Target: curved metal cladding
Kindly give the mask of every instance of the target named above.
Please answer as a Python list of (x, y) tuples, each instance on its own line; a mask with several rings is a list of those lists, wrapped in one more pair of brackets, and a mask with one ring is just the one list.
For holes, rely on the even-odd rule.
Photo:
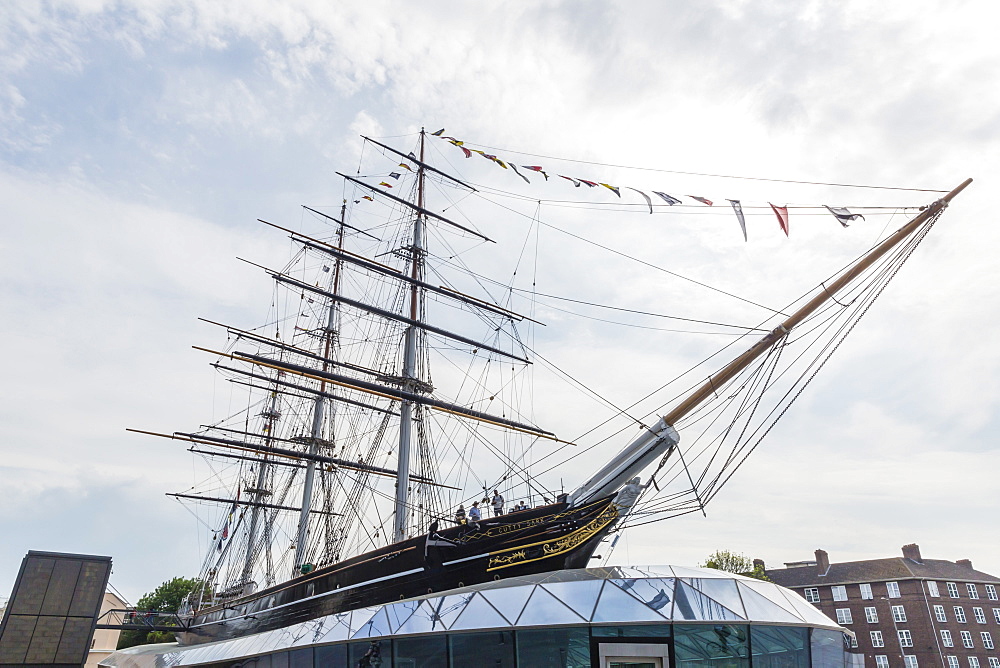
[(607, 567), (567, 570), (510, 578), (324, 616), (278, 629), (234, 639), (187, 647), (174, 644), (129, 648), (111, 656), (100, 665), (128, 668), (150, 668), (222, 663), (273, 653), (357, 641), (367, 641), (496, 630), (522, 632), (540, 628), (567, 627), (591, 627), (595, 638), (600, 627), (631, 625), (648, 630), (652, 626), (686, 628), (720, 628), (720, 624), (755, 628), (796, 627), (822, 633), (835, 639), (845, 630), (793, 592), (774, 584), (714, 570), (671, 566)]
[(618, 509), (609, 497), (576, 509), (560, 503), (480, 521), (477, 528), (467, 525), (450, 528), (382, 548), (324, 568), (295, 580), (200, 611), (194, 618), (189, 632), (177, 634), (182, 644), (195, 644), (245, 636), (359, 608), (495, 580), (574, 568), (586, 567), (599, 542), (619, 519)]

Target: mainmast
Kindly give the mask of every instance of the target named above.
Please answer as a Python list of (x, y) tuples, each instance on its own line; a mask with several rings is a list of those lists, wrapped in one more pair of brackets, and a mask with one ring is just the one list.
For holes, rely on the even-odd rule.
[[(414, 402), (405, 399), (401, 404), (396, 488), (394, 514), (393, 542), (400, 542), (406, 538), (407, 507), (409, 503), (409, 472)], [(424, 164), (425, 132), (422, 127), (420, 134), (419, 159), (417, 173), (417, 206), (413, 230), (413, 241), (410, 254), (411, 260), (410, 319), (416, 323), (420, 322), (423, 315), (423, 291), (418, 282), (422, 282), (424, 255), (423, 241), (424, 227), (424, 187), (425, 173)], [(422, 330), (415, 324), (410, 324), (405, 333), (402, 388), (408, 392), (419, 391), (417, 368), (418, 338)]]
[[(296, 551), (293, 576), (301, 572), (307, 557), (310, 518), (316, 466), (316, 461), (311, 459), (306, 461), (306, 467), (303, 494), (296, 541)], [(323, 440), (323, 428), (327, 403), (325, 395), (327, 380), (321, 380), (319, 391), (314, 400), (313, 413), (308, 453), (313, 456), (318, 454), (319, 447)], [(323, 333), (324, 347), (322, 370), (327, 372), (329, 364), (326, 360), (330, 359), (334, 346), (334, 339), (337, 334), (337, 316), (339, 308), (337, 300), (330, 299), (326, 326)], [(342, 203), (337, 248), (343, 249), (344, 225), (346, 202)], [(342, 260), (335, 261), (332, 294), (338, 294)]]

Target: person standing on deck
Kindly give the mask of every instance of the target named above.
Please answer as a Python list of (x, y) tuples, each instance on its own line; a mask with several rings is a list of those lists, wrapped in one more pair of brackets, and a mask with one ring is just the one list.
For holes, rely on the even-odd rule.
[(499, 494), (498, 490), (494, 490), (494, 494), (492, 498), (491, 504), (493, 509), (493, 517), (499, 516), (503, 514), (504, 498)]
[(481, 519), (481, 511), (479, 507), (479, 501), (475, 501), (469, 510), (468, 514), (469, 516), (469, 520), (474, 523), (478, 523)]

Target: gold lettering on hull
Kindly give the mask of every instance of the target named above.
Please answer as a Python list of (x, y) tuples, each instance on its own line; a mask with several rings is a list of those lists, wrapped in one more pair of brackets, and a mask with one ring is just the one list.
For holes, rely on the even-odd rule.
[[(612, 503), (594, 519), (585, 526), (558, 539), (498, 552), (493, 554), (488, 562), (487, 571), (497, 570), (511, 566), (531, 562), (569, 552), (592, 538), (619, 518), (619, 507)], [(540, 546), (541, 555), (530, 558), (527, 548)]]

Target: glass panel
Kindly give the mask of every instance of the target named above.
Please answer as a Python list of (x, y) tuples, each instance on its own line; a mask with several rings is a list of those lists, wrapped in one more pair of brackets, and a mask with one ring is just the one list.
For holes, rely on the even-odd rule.
[(482, 591), (481, 595), (485, 598), (505, 617), (514, 625), (535, 587), (529, 586), (520, 586)]
[(748, 635), (748, 627), (741, 625), (683, 625), (677, 624), (674, 628), (674, 639), (677, 668), (709, 667), (714, 668), (749, 668)]
[(540, 630), (525, 630), (516, 632), (518, 662), (518, 666), (534, 668), (590, 668), (591, 664), (588, 630), (585, 626), (576, 628), (560, 628)]
[(291, 651), (289, 654), (289, 668), (313, 668), (313, 648), (305, 648)]
[(586, 620), (590, 619), (594, 610), (603, 582), (598, 580), (590, 580), (586, 581), (549, 583), (541, 585), (548, 591), (579, 614)]
[(431, 601), (424, 600), (411, 615), (408, 619), (403, 622), (395, 631), (396, 634), (409, 634), (424, 633), (444, 630), (445, 628), (437, 618), (433, 608), (439, 601), (435, 600)]
[(676, 579), (656, 579), (646, 578), (628, 581), (629, 586), (626, 590), (652, 609), (667, 617), (671, 614)]
[(749, 621), (766, 622), (778, 622), (801, 623), (801, 618), (791, 612), (752, 590), (741, 586), (741, 594)]
[(470, 601), (474, 594), (470, 593), (467, 594), (453, 595), (444, 597), (435, 601), (429, 601), (434, 607), (433, 612), (435, 620), (448, 629), (455, 619), (464, 609), (466, 604)]
[(517, 621), (517, 625), (542, 625), (565, 624), (577, 624), (587, 621), (577, 614), (547, 591), (540, 587), (536, 588)]
[(742, 601), (739, 594), (735, 580), (727, 579), (702, 579), (691, 581), (692, 586), (721, 604), (741, 617), (746, 618)]
[(734, 578), (733, 574), (723, 571), (715, 569), (697, 569), (678, 566), (672, 566), (675, 577), (682, 578), (693, 578), (697, 579), (712, 578)]
[(724, 620), (743, 621), (743, 617), (729, 610), (717, 602), (707, 597), (683, 582), (678, 582), (675, 593), (674, 619), (693, 620)]
[(377, 640), (369, 642), (353, 642), (348, 645), (348, 667), (353, 668), (389, 668), (392, 664), (391, 642), (386, 640)]
[(845, 666), (845, 657), (844, 634), (841, 632), (822, 629), (811, 629), (811, 644), (812, 666), (823, 667)]
[(347, 668), (347, 646), (343, 644), (316, 647), (314, 657), (315, 665), (319, 668)]
[(263, 656), (255, 657), (242, 662), (242, 665), (246, 668), (272, 668), (271, 655), (265, 655)]
[(355, 610), (349, 614), (351, 615), (350, 622), (350, 630), (348, 636), (349, 637), (355, 633), (369, 621), (375, 614), (382, 609), (378, 607), (372, 607), (368, 608), (363, 608)]
[(501, 615), (480, 595), (475, 595), (466, 605), (463, 611), (451, 625), (450, 630), (465, 630), (495, 628), (503, 628), (512, 624)]
[(663, 638), (671, 636), (671, 625), (665, 622), (663, 624), (653, 625), (602, 626), (598, 626), (592, 627), (592, 636), (597, 637)]
[(751, 632), (752, 661), (754, 668), (809, 668), (809, 659), (808, 628), (753, 626)]
[(445, 658), (447, 654), (447, 639), (444, 634), (423, 637), (403, 638), (396, 639), (393, 644), (394, 656), (394, 668), (438, 668), (445, 664)]
[(373, 617), (353, 634), (351, 638), (358, 638), (388, 636), (392, 633), (385, 610), (379, 610)]
[(515, 668), (513, 634), (509, 631), (494, 631), (485, 633), (454, 634), (448, 636), (449, 652), (451, 664), (454, 668), (475, 666), (479, 668)]
[(394, 634), (398, 629), (412, 614), (420, 605), (421, 601), (412, 601), (406, 601), (393, 603), (385, 607), (390, 626)]
[(280, 652), (282, 653), (271, 654), (271, 664), (272, 668), (289, 668), (288, 657), (288, 652)]
[(623, 622), (664, 621), (663, 617), (632, 596), (625, 593), (610, 581), (605, 583), (599, 602), (592, 618), (592, 622)]

